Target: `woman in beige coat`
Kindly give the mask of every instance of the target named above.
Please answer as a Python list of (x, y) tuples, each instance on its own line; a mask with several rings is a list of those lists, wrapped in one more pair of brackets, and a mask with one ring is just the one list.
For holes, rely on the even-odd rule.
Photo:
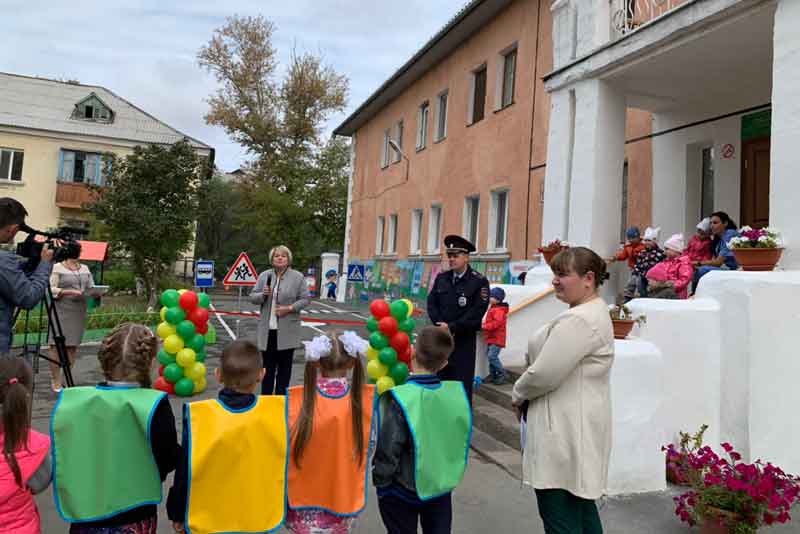
[(523, 461), (523, 481), (535, 489), (540, 514), (547, 534), (601, 534), (602, 528), (595, 502), (605, 492), (611, 444), (611, 407), (609, 377), (614, 355), (614, 336), (607, 305), (598, 294), (598, 288), (608, 277), (604, 261), (589, 248), (577, 247), (560, 252), (552, 261), (556, 296), (571, 307), (539, 330), (529, 341), (528, 356), (529, 367), (513, 386), (513, 403), (522, 412), (526, 403), (527, 431)]

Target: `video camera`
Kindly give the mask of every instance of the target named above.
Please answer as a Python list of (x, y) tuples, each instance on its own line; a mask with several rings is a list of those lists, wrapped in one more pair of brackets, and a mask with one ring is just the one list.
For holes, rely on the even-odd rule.
[[(80, 247), (77, 241), (72, 237), (76, 234), (83, 234), (86, 230), (67, 228), (61, 228), (54, 232), (45, 232), (34, 229), (24, 223), (20, 225), (19, 230), (28, 234), (27, 238), (17, 246), (17, 255), (28, 259), (23, 266), (23, 271), (29, 273), (34, 271), (40, 262), (42, 250), (45, 245), (51, 245), (56, 241), (61, 242), (59, 246), (54, 247), (53, 263), (59, 263), (74, 255)], [(41, 236), (47, 238), (43, 241), (37, 240), (35, 236)]]

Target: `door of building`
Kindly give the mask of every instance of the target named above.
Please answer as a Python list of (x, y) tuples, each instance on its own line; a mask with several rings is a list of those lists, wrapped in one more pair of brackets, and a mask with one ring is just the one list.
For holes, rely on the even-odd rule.
[(741, 191), (741, 209), (742, 225), (748, 225), (755, 228), (762, 228), (769, 225), (770, 160), (770, 137), (743, 142), (742, 184)]

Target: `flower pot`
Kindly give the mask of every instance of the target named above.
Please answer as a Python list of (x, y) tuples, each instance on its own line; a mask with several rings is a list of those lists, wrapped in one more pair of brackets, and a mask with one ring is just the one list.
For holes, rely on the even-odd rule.
[(613, 328), (614, 334), (615, 339), (625, 339), (630, 333), (636, 321), (627, 319), (612, 319)]
[(729, 534), (732, 530), (733, 526), (739, 521), (739, 515), (733, 512), (716, 508), (708, 507), (706, 510), (706, 516), (700, 528), (700, 534)]
[(783, 248), (733, 248), (734, 255), (738, 263), (744, 271), (772, 271), (782, 255)]
[(550, 265), (553, 258), (560, 252), (570, 247), (561, 246), (561, 248), (545, 249), (541, 250), (541, 253), (544, 258), (545, 262)]

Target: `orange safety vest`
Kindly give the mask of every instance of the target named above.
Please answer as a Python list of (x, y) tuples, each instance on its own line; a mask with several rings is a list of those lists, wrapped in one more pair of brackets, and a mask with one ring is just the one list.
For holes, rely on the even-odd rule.
[[(295, 463), (294, 458), (290, 457), (288, 473), (288, 491), (289, 507), (293, 509), (310, 509), (323, 510), (338, 516), (356, 516), (366, 507), (368, 467), (368, 445), (377, 405), (376, 386), (370, 385), (362, 388), (362, 411), (364, 455), (360, 465), (354, 456), (356, 448), (353, 436), (350, 392), (340, 397), (331, 397), (317, 391), (312, 435), (304, 451), (300, 468)], [(288, 388), (289, 420), (293, 444), (295, 428), (301, 411), (303, 400), (303, 385)]]

